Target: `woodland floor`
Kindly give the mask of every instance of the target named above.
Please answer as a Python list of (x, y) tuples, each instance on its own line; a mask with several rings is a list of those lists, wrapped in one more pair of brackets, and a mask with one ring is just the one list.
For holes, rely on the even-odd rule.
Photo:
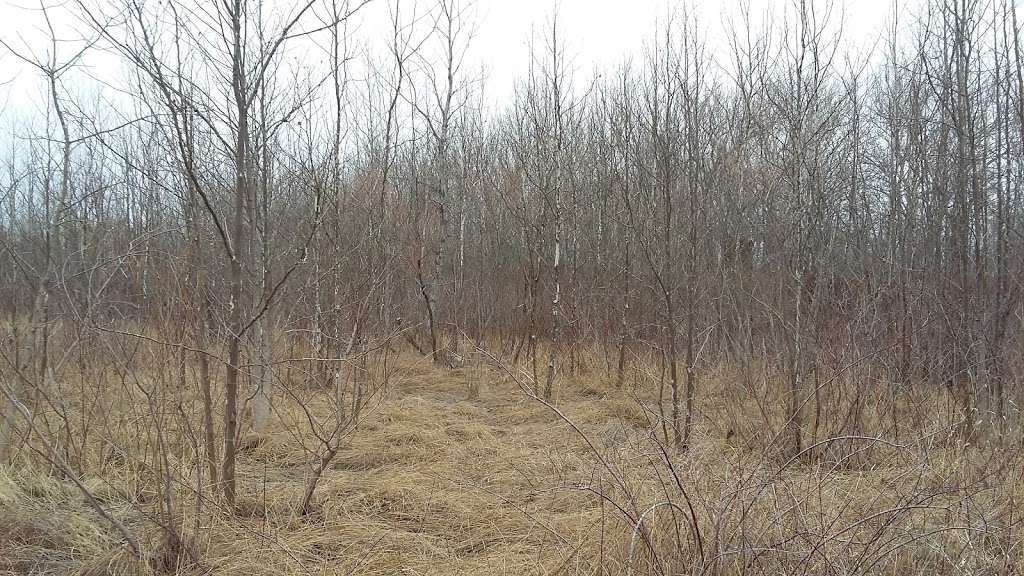
[[(642, 397), (594, 377), (563, 377), (554, 403), (590, 440), (592, 447), (552, 409), (524, 395), (516, 383), (493, 368), (437, 369), (423, 359), (407, 359), (378, 406), (366, 414), (321, 481), (316, 512), (303, 517), (297, 511), (311, 459), (285, 425), (248, 445), (240, 457), (238, 514), (186, 512), (182, 522), (197, 563), (180, 569), (183, 573), (236, 575), (405, 574), (624, 574), (633, 524), (597, 493), (606, 494), (636, 516), (663, 499), (681, 500), (663, 466), (662, 455), (651, 438), (655, 394)], [(928, 471), (898, 457), (879, 454), (874, 464), (853, 468), (810, 466), (773, 475), (778, 468), (744, 443), (765, 441), (752, 408), (734, 401), (728, 394), (708, 392), (700, 398), (704, 416), (698, 419), (692, 446), (677, 467), (709, 534), (711, 515), (729, 516), (737, 483), (771, 488), (755, 490), (744, 513), (765, 520), (748, 522), (757, 537), (785, 543), (791, 533), (840, 532), (835, 526), (854, 526), (844, 536), (879, 533), (878, 523), (859, 520), (911, 501), (903, 486), (936, 485), (926, 505), (961, 511), (965, 498), (941, 487), (979, 482), (990, 456), (938, 453)], [(49, 475), (0, 470), (0, 573), (130, 574), (151, 570), (128, 562), (116, 539), (69, 485)], [(1013, 501), (1022, 481), (1011, 476), (971, 493), (965, 518), (945, 516), (950, 525), (972, 520), (979, 512), (993, 526), (1010, 526), (1004, 540), (978, 551), (973, 540), (956, 549), (935, 551), (937, 541), (883, 561), (887, 573), (1001, 573), (998, 567), (1018, 566), (1022, 549), (1013, 527)], [(106, 477), (86, 482), (113, 512), (145, 508), (144, 488), (129, 490)], [(923, 515), (899, 515), (900, 526), (915, 526), (924, 534), (937, 518)], [(834, 559), (854, 568), (865, 547), (836, 548)], [(630, 489), (629, 495), (613, 487), (595, 454), (600, 454)], [(730, 441), (725, 436), (745, 413), (751, 416)], [(478, 399), (467, 399), (473, 381), (481, 384)], [(967, 562), (981, 569), (962, 572), (950, 567)], [(763, 566), (770, 572), (785, 566), (785, 558)], [(860, 573), (840, 567), (832, 571), (811, 573)], [(826, 551), (844, 541), (822, 544)]]
[[(552, 410), (526, 397), (513, 382), (505, 379), (483, 384), (478, 399), (467, 400), (470, 380), (485, 375), (473, 369), (444, 373), (423, 364), (398, 381), (382, 404), (368, 416), (322, 480), (321, 509), (317, 523), (251, 524), (249, 530), (263, 530), (287, 555), (268, 546), (262, 553), (224, 559), (217, 567), (227, 573), (259, 573), (270, 563), (294, 563), (294, 574), (303, 573), (299, 564), (329, 573), (390, 574), (535, 574), (556, 572), (590, 545), (595, 526), (600, 526), (602, 513), (598, 498), (579, 489), (592, 475), (593, 465), (582, 441)], [(647, 422), (635, 403), (623, 395), (605, 395), (575, 386), (559, 395), (568, 415), (608, 446), (644, 432)], [(289, 508), (301, 493), (304, 462), (297, 462), (294, 476), (284, 467), (267, 473), (268, 508)], [(290, 452), (288, 437), (276, 436), (248, 456), (248, 484), (259, 489), (263, 479), (259, 461), (285, 462)]]

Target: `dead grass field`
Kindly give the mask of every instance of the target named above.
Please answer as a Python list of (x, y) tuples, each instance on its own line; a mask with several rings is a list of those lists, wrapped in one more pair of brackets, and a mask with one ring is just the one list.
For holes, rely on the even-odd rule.
[[(1024, 566), (1018, 507), (1024, 493), (1018, 438), (964, 449), (944, 434), (945, 400), (940, 394), (905, 394), (905, 406), (874, 398), (865, 412), (862, 436), (895, 417), (903, 426), (903, 435), (881, 443), (849, 438), (824, 443), (805, 458), (789, 460), (772, 449), (770, 439), (781, 423), (782, 401), (770, 389), (742, 389), (739, 374), (720, 369), (700, 393), (696, 441), (686, 454), (663, 453), (656, 441), (656, 390), (648, 384), (619, 391), (600, 374), (563, 377), (555, 403), (578, 431), (550, 408), (526, 396), (510, 378), (492, 366), (443, 371), (423, 359), (405, 354), (389, 390), (364, 418), (322, 478), (315, 512), (304, 517), (298, 510), (310, 464), (292, 425), (300, 413), (282, 407), (277, 429), (247, 443), (240, 459), (240, 510), (230, 515), (209, 501), (199, 514), (187, 485), (179, 493), (189, 552), (175, 570), (183, 574), (263, 575), (390, 574), (471, 575), (526, 574), (1014, 574)], [(0, 469), (0, 573), (142, 574), (159, 570), (163, 531), (138, 513), (153, 508), (157, 493), (147, 475), (132, 470), (130, 455), (120, 468), (108, 463), (102, 476), (86, 476), (85, 483), (107, 508), (145, 536), (146, 563), (134, 561), (74, 488), (36, 465)], [(184, 457), (176, 464), (185, 479), (196, 463)], [(844, 436), (823, 422), (817, 438)], [(470, 383), (480, 383), (479, 399), (466, 399)], [(838, 391), (828, 397), (838, 410), (845, 396)]]

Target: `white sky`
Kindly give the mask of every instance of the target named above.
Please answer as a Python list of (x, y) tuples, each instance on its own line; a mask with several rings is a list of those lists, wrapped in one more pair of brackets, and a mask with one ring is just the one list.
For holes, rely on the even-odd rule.
[[(642, 58), (644, 44), (650, 39), (658, 21), (664, 22), (671, 9), (679, 9), (684, 3), (660, 0), (480, 0), (481, 17), (480, 32), (475, 42), (479, 53), (485, 55), (490, 69), (488, 91), (494, 94), (507, 93), (516, 77), (524, 74), (529, 62), (527, 43), (533, 25), (542, 29), (557, 6), (559, 23), (567, 43), (567, 54), (574, 57), (575, 68), (584, 79), (589, 78), (594, 68), (610, 70), (630, 56), (635, 60)], [(889, 22), (893, 0), (838, 0), (836, 20), (843, 15), (845, 43), (849, 47), (866, 45), (873, 41)], [(739, 17), (741, 0), (693, 0), (689, 3), (705, 34), (709, 53), (727, 60), (724, 19)], [(780, 13), (793, 0), (749, 0), (750, 12), (756, 22), (766, 13)]]
[[(581, 82), (590, 79), (594, 69), (612, 69), (629, 57), (638, 60), (658, 21), (664, 21), (671, 9), (679, 9), (684, 3), (671, 0), (477, 0), (470, 11), (475, 21), (476, 33), (466, 65), (468, 71), (478, 71), (482, 63), (488, 72), (485, 93), (490, 101), (501, 101), (510, 96), (515, 79), (524, 75), (529, 64), (528, 40), (534, 27), (540, 34), (556, 9), (566, 52)], [(0, 125), (10, 121), (10, 117), (38, 111), (41, 100), (39, 74), (25, 66), (0, 46)], [(837, 0), (835, 23), (842, 17), (844, 44), (847, 48), (869, 47), (890, 22), (893, 0)], [(0, 0), (0, 38), (22, 50), (27, 45), (43, 54), (48, 48), (43, 20), (38, 9), (40, 0)], [(709, 54), (726, 59), (724, 18), (738, 15), (742, 0), (690, 0), (688, 4), (696, 15), (706, 38)], [(376, 0), (365, 10), (357, 34), (366, 43), (382, 42), (390, 35), (387, 26), (388, 0)], [(750, 11), (758, 21), (767, 13), (780, 13), (795, 0), (749, 0)], [(69, 27), (75, 25), (72, 19), (58, 17), (63, 8), (53, 4), (56, 23), (62, 34), (73, 37)], [(411, 11), (415, 1), (422, 12), (432, 0), (400, 0), (403, 11)], [(110, 65), (101, 58), (92, 62), (95, 69)], [(51, 3), (65, 2), (68, 10), (74, 6), (67, 0), (42, 0)], [(61, 48), (64, 53), (74, 53), (73, 43)], [(914, 0), (902, 0), (902, 5)]]

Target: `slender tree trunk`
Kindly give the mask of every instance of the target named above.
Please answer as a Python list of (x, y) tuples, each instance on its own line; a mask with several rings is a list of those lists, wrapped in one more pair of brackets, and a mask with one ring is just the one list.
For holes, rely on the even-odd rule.
[(560, 282), (561, 260), (561, 241), (560, 202), (558, 198), (558, 192), (556, 192), (554, 255), (554, 260), (552, 273), (554, 281), (554, 293), (551, 306), (551, 335), (545, 386), (543, 394), (545, 400), (550, 401), (553, 396), (553, 390), (557, 374), (557, 355), (560, 343), (561, 329), (561, 286)]
[(242, 260), (245, 243), (245, 203), (249, 195), (248, 154), (249, 136), (248, 93), (243, 60), (242, 33), (243, 0), (234, 0), (231, 13), (233, 70), (232, 81), (236, 112), (237, 131), (235, 143), (234, 162), (235, 177), (231, 249), (229, 255), (229, 282), (228, 359), (225, 378), (224, 453), (221, 471), (225, 498), (229, 507), (234, 508), (236, 494), (235, 472), (238, 424), (238, 398), (243, 320), (243, 271)]
[(269, 312), (259, 321), (258, 334), (258, 350), (259, 362), (258, 381), (254, 391), (253, 402), (253, 430), (258, 433), (264, 433), (269, 423), (272, 403), (274, 382), (273, 363), (273, 339), (272, 328)]

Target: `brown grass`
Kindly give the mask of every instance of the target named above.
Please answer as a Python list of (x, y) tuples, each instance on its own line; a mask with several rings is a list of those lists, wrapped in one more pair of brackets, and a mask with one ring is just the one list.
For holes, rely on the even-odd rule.
[[(701, 391), (695, 441), (687, 454), (671, 454), (671, 469), (657, 446), (653, 383), (618, 391), (602, 373), (564, 376), (555, 403), (590, 440), (590, 445), (551, 409), (525, 396), (511, 379), (496, 368), (481, 365), (451, 371), (435, 368), (422, 358), (402, 356), (395, 381), (375, 409), (368, 412), (323, 477), (314, 513), (304, 516), (298, 512), (309, 462), (297, 407), (282, 401), (277, 428), (257, 438), (249, 437), (239, 461), (240, 501), (233, 515), (207, 500), (197, 516), (193, 484), (196, 465), (181, 434), (174, 467), (182, 480), (176, 495), (186, 543), (172, 547), (155, 523), (159, 488), (130, 456), (99, 463), (100, 448), (91, 448), (95, 468), (86, 482), (111, 511), (145, 536), (146, 561), (134, 561), (74, 489), (25, 457), (0, 473), (0, 573), (139, 574), (172, 571), (189, 574), (319, 575), (324, 574), (434, 574), (438, 575), (711, 573), (724, 574), (1011, 574), (1023, 568), (1017, 504), (1024, 496), (1017, 448), (989, 439), (967, 450), (946, 438), (941, 396), (922, 393), (923, 404), (871, 397), (860, 433), (876, 436), (894, 416), (904, 427), (899, 439), (886, 444), (845, 440), (826, 443), (809, 457), (790, 461), (768, 442), (782, 424), (782, 401), (769, 381), (744, 388), (739, 372), (722, 368), (711, 376)], [(842, 411), (849, 399), (837, 389), (850, 383), (840, 381), (827, 392), (831, 415)], [(819, 429), (819, 439), (845, 433), (835, 416)], [(686, 512), (693, 508), (703, 547), (699, 551)], [(466, 399), (473, 381), (480, 383), (480, 397)]]

